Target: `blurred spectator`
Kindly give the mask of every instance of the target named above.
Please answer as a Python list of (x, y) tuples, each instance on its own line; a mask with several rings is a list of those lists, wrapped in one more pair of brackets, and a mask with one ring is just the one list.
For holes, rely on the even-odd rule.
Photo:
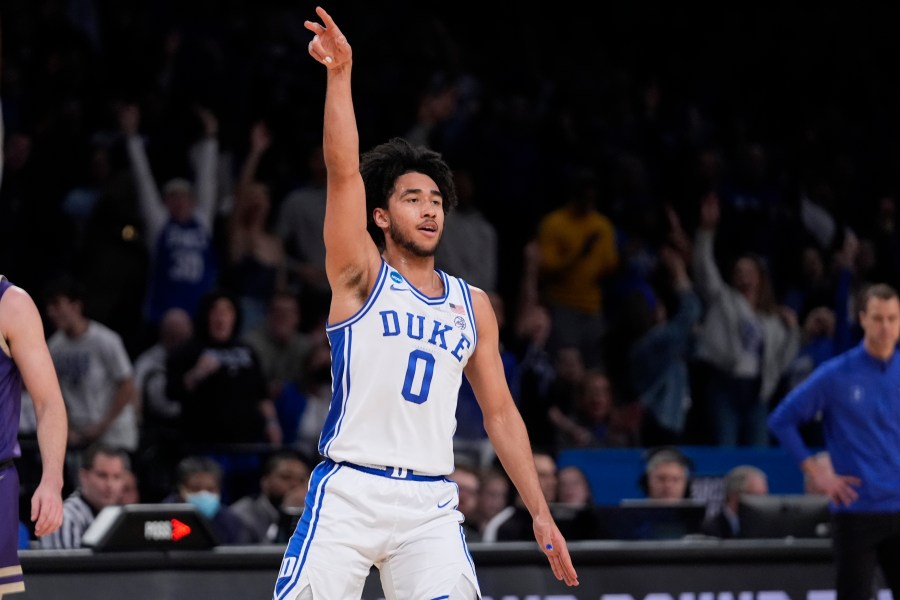
[(833, 310), (826, 306), (818, 306), (810, 310), (804, 321), (801, 345), (796, 356), (788, 370), (786, 384), (789, 390), (798, 385), (822, 363), (837, 354), (835, 346), (835, 315)]
[(130, 469), (126, 469), (123, 474), (123, 483), (121, 493), (118, 504), (137, 504), (141, 502), (141, 496), (138, 481), (134, 472)]
[(143, 218), (143, 234), (151, 262), (145, 318), (149, 326), (155, 329), (166, 310), (178, 306), (194, 316), (202, 296), (214, 286), (218, 277), (218, 261), (213, 243), (213, 217), (217, 201), (216, 174), (218, 155), (218, 120), (209, 109), (196, 109), (203, 126), (203, 136), (191, 150), (196, 178), (195, 185), (183, 178), (170, 179), (159, 189), (146, 153), (144, 140), (139, 134), (141, 115), (139, 106), (126, 104), (119, 111), (119, 123), (126, 140), (128, 154)]
[(269, 219), (271, 204), (269, 187), (257, 179), (258, 164), (271, 143), (270, 133), (264, 123), (255, 123), (251, 131), (249, 153), (245, 160), (236, 188), (234, 205), (228, 220), (228, 260), (222, 276), (222, 285), (233, 291), (240, 301), (243, 320), (241, 335), (253, 329), (264, 320), (269, 303), (275, 291), (285, 289), (287, 264), (281, 239), (269, 230)]
[(224, 545), (247, 544), (251, 542), (251, 532), (241, 519), (227, 506), (222, 504), (223, 468), (217, 461), (208, 457), (194, 455), (186, 457), (179, 462), (176, 468), (176, 490), (163, 499), (162, 503), (189, 503), (196, 507), (199, 513), (209, 520), (213, 531), (219, 543)]
[(557, 502), (563, 504), (578, 507), (588, 507), (593, 505), (592, 495), (590, 485), (587, 476), (579, 466), (571, 465), (558, 470), (557, 477), (558, 481)]
[(706, 306), (706, 313), (699, 335), (697, 353), (710, 367), (706, 401), (710, 412), (709, 426), (714, 435), (714, 442), (721, 446), (769, 446), (769, 436), (766, 423), (769, 404), (783, 375), (796, 355), (800, 341), (800, 333), (795, 314), (790, 308), (777, 306), (766, 267), (758, 256), (744, 255), (735, 263), (730, 284), (726, 284), (721, 277), (714, 255), (714, 239), (720, 216), (718, 198), (713, 192), (703, 198), (694, 249), (694, 275), (699, 293)]
[(566, 196), (565, 205), (548, 213), (540, 220), (538, 238), (540, 250), (540, 284), (543, 297), (552, 314), (551, 352), (567, 346), (579, 349), (587, 366), (598, 366), (602, 359), (602, 349), (606, 326), (603, 307), (603, 283), (618, 267), (619, 260), (614, 224), (597, 209), (599, 187), (596, 176), (591, 169), (581, 169), (569, 174), (564, 192)]
[(580, 467), (574, 465), (570, 465), (558, 470), (558, 480), (557, 501), (551, 505), (551, 511), (563, 534), (567, 539), (578, 540), (592, 539), (596, 535), (597, 527), (590, 485), (586, 475)]
[(565, 441), (566, 429), (571, 426), (571, 418), (581, 397), (586, 375), (586, 367), (580, 350), (574, 346), (567, 346), (558, 349), (555, 353), (554, 367), (555, 377), (549, 386), (545, 397), (536, 399), (543, 410), (538, 422), (533, 424), (543, 429), (549, 437), (546, 444), (542, 445), (536, 440), (532, 440), (533, 446), (554, 454)]
[(677, 310), (670, 318), (664, 299), (654, 295), (650, 299), (651, 306), (646, 307), (646, 321), (642, 332), (632, 345), (629, 357), (629, 368), (633, 388), (645, 410), (641, 430), (641, 443), (647, 446), (669, 445), (681, 443), (685, 427), (687, 415), (693, 401), (688, 372), (688, 360), (694, 338), (694, 329), (701, 316), (702, 306), (692, 287), (683, 258), (673, 247), (663, 247), (660, 252), (660, 260), (671, 280), (673, 289), (677, 296)]
[(181, 455), (212, 453), (225, 468), (224, 492), (226, 499), (235, 499), (256, 489), (260, 467), (259, 452), (262, 447), (279, 446), (282, 442), (282, 434), (273, 401), (269, 399), (260, 365), (252, 348), (238, 339), (237, 332), (240, 328), (240, 309), (234, 295), (216, 289), (203, 298), (195, 320), (194, 338), (174, 354), (169, 362), (167, 395), (182, 404), (181, 425)]
[(572, 414), (561, 414), (556, 407), (551, 408), (551, 420), (562, 433), (560, 447), (576, 448), (593, 447), (634, 447), (638, 445), (638, 425), (631, 423), (628, 414), (633, 407), (619, 405), (614, 401), (612, 384), (608, 376), (604, 371), (595, 368), (585, 371)]
[(147, 489), (147, 497), (156, 501), (168, 492), (172, 486), (171, 477), (179, 457), (178, 450), (182, 434), (180, 420), (183, 405), (167, 395), (169, 359), (193, 337), (193, 324), (186, 310), (176, 307), (165, 311), (159, 326), (158, 341), (135, 359), (135, 384), (141, 409), (140, 448), (135, 467)]
[(446, 216), (443, 234), (435, 256), (436, 268), (463, 278), (466, 282), (487, 292), (497, 292), (498, 255), (496, 230), (479, 209), (474, 178), (470, 171), (461, 168), (454, 170), (453, 175), (459, 205)]
[(690, 483), (692, 467), (691, 461), (676, 447), (664, 446), (648, 450), (644, 472), (639, 480), (639, 485), (649, 499), (663, 501), (676, 501), (685, 499), (690, 497)]
[(768, 482), (765, 472), (758, 468), (750, 465), (741, 465), (730, 469), (723, 478), (724, 498), (722, 505), (714, 515), (707, 516), (701, 526), (701, 532), (706, 535), (725, 539), (740, 537), (739, 505), (741, 497), (747, 495), (763, 495), (768, 494)]
[(125, 484), (126, 473), (130, 467), (130, 462), (126, 453), (120, 449), (98, 441), (86, 448), (80, 457), (81, 463), (78, 473), (78, 488), (68, 496), (64, 502), (63, 524), (57, 531), (41, 538), (41, 547), (45, 549), (76, 549), (81, 547), (82, 536), (101, 510), (105, 507), (120, 504)]
[[(243, 521), (250, 533), (250, 544), (276, 543), (280, 539), (287, 540), (294, 531), (282, 531), (290, 520), (286, 509), (293, 509), (298, 514), (296, 510), (303, 507), (294, 505), (297, 497), (301, 498), (307, 490), (311, 468), (307, 461), (296, 452), (289, 450), (281, 450), (271, 455), (264, 461), (259, 484), (260, 490), (257, 494), (249, 495), (239, 499), (231, 505), (231, 510)], [(292, 503), (286, 505), (286, 498)]]
[[(485, 430), (482, 411), (474, 392), (467, 378), (463, 377), (457, 399), (456, 414), (457, 426), (454, 435), (454, 447), (459, 454), (467, 454), (480, 466), (485, 466), (491, 463), (496, 455)], [(512, 391), (518, 368), (518, 360), (514, 352), (507, 348), (501, 332), (499, 350), (506, 380)], [(499, 330), (503, 332), (506, 325), (506, 313), (505, 302), (498, 292), (487, 292), (495, 314)]]
[(303, 372), (301, 380), (288, 383), (282, 390), (281, 395), (277, 398), (276, 409), (284, 435), (284, 444), (290, 445), (311, 456), (317, 456), (319, 440), (332, 398), (332, 387), (331, 354), (329, 342), (323, 326), (309, 334), (311, 345), (302, 365)]
[(269, 397), (258, 360), (252, 348), (237, 339), (240, 317), (239, 306), (233, 296), (223, 291), (213, 291), (204, 297), (195, 320), (194, 337), (176, 352), (169, 363), (168, 394), (182, 404), (182, 426), (184, 441), (188, 443), (258, 443), (266, 441), (279, 445), (281, 438), (273, 404)]
[(97, 440), (132, 453), (138, 448), (138, 429), (135, 404), (136, 398), (131, 361), (118, 334), (104, 325), (85, 316), (81, 285), (70, 278), (61, 278), (49, 285), (45, 292), (47, 314), (56, 329), (47, 342), (59, 379), (69, 418), (68, 446), (72, 451), (82, 449)]
[(325, 250), (323, 233), (326, 199), (326, 171), (321, 144), (317, 144), (307, 153), (306, 162), (308, 177), (302, 185), (287, 195), (280, 205), (276, 222), (276, 233), (282, 240), (287, 256), (289, 274), (289, 287), (300, 295), (302, 308), (308, 312), (307, 316), (314, 322), (326, 318), (330, 291), (325, 275)]
[(457, 461), (454, 470), (447, 478), (457, 484), (459, 501), (457, 509), (462, 515), (464, 520), (461, 525), (467, 542), (480, 541), (481, 535), (476, 518), (481, 481), (479, 471), (474, 467), (465, 462)]
[(551, 448), (555, 441), (554, 432), (546, 426), (547, 397), (551, 386), (556, 377), (556, 371), (548, 344), (552, 328), (552, 321), (549, 311), (539, 303), (539, 275), (540, 249), (537, 241), (533, 240), (525, 245), (522, 254), (524, 265), (518, 295), (518, 304), (514, 326), (514, 336), (519, 347), (519, 363), (516, 374), (510, 386), (511, 391), (521, 413), (533, 448)]
[(803, 247), (800, 252), (799, 263), (796, 274), (791, 277), (790, 282), (784, 294), (784, 304), (794, 311), (800, 322), (804, 322), (809, 313), (817, 307), (824, 306), (832, 307), (834, 300), (834, 288), (822, 251), (814, 244), (810, 244)]
[(266, 383), (269, 397), (278, 402), (283, 393), (290, 393), (284, 388), (291, 386), (302, 389), (305, 377), (304, 366), (313, 344), (309, 334), (301, 332), (299, 328), (301, 321), (301, 308), (297, 297), (294, 293), (286, 291), (276, 291), (269, 300), (265, 321), (243, 335), (243, 340), (254, 349), (261, 366)]
[(498, 514), (510, 505), (511, 500), (510, 495), (512, 487), (509, 478), (502, 469), (487, 467), (482, 473), (475, 514), (472, 524), (478, 532), (478, 539), (482, 540), (485, 526)]
[[(520, 496), (516, 493), (516, 499), (512, 505), (508, 506), (494, 516), (484, 526), (482, 533), (482, 538), (484, 542), (503, 541), (523, 541), (533, 539), (533, 521)], [(553, 456), (544, 452), (536, 451), (533, 456), (540, 486), (545, 498), (550, 505), (556, 502), (558, 482), (556, 461)]]

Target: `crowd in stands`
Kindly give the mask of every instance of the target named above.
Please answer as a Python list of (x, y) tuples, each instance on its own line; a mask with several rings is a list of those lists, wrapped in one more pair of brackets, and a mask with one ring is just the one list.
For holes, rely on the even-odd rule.
[[(354, 89), (363, 149), (397, 135), (440, 151), (454, 170), (460, 208), (448, 218), (436, 265), (490, 292), (499, 319), (505, 373), (538, 454), (553, 459), (562, 449), (695, 445), (771, 447), (764, 419), (783, 395), (825, 360), (859, 342), (855, 295), (870, 282), (900, 283), (898, 85), (887, 49), (828, 39), (828, 55), (814, 54), (840, 16), (780, 6), (779, 23), (800, 23), (787, 38), (764, 43), (768, 14), (753, 6), (730, 7), (742, 18), (706, 30), (689, 10), (661, 3), (642, 15), (625, 6), (603, 7), (603, 19), (569, 19), (575, 30), (548, 33), (537, 9), (518, 5), (490, 35), (469, 42), (474, 4), (395, 3), (389, 8), (359, 1), (332, 7), (371, 64)], [(283, 476), (304, 483), (330, 399), (329, 349), (324, 327), (329, 299), (321, 234), (325, 197), (321, 141), (323, 75), (307, 54), (306, 8), (289, 2), (115, 2), (20, 0), (3, 4), (4, 179), (0, 192), (0, 272), (38, 298), (71, 420), (67, 491), (86, 495), (96, 443), (125, 453), (145, 502), (212, 495), (201, 510), (236, 512), (224, 540), (283, 541), (282, 501), (290, 494), (270, 481), (278, 469), (268, 458), (285, 449), (297, 452), (307, 472)], [(500, 539), (516, 526), (516, 500), (496, 471), (472, 390), (464, 381), (458, 405), (457, 448), (469, 476), (458, 480), (472, 539)], [(25, 455), (35, 451), (33, 421), (24, 413), (20, 437)], [(571, 493), (579, 484), (565, 474), (563, 505), (591, 502)], [(402, 51), (389, 55), (377, 50), (383, 36), (400, 37)], [(261, 493), (269, 522), (252, 511)], [(878, 29), (890, 21), (870, 14), (868, 25)], [(556, 44), (560, 52), (537, 52), (534, 47)], [(859, 27), (851, 17), (839, 28)]]

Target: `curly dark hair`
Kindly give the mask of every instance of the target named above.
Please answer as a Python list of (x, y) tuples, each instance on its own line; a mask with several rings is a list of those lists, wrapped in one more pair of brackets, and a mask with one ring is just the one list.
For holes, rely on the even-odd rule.
[(402, 138), (396, 137), (365, 152), (361, 157), (360, 171), (365, 184), (368, 232), (380, 250), (384, 250), (385, 244), (384, 232), (374, 223), (373, 212), (375, 208), (387, 208), (388, 199), (393, 191), (397, 179), (406, 173), (415, 172), (429, 176), (436, 183), (443, 198), (443, 209), (446, 216), (457, 203), (457, 197), (451, 169), (440, 154), (423, 146), (414, 146)]

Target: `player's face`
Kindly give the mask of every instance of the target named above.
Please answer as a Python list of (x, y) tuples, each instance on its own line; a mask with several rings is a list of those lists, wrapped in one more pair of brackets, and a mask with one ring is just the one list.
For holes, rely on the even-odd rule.
[(429, 257), (434, 255), (442, 234), (444, 221), (443, 199), (437, 185), (430, 177), (420, 173), (407, 173), (396, 179), (394, 191), (388, 201), (389, 211), (387, 236), (395, 244), (417, 256)]
[(869, 351), (878, 356), (886, 357), (892, 353), (900, 335), (900, 301), (896, 298), (884, 299), (873, 297), (868, 300), (864, 311), (859, 314), (860, 324), (864, 332), (865, 344)]
[(125, 484), (125, 467), (122, 458), (98, 454), (95, 459), (92, 468), (80, 470), (80, 489), (85, 500), (97, 509), (116, 504), (120, 502)]

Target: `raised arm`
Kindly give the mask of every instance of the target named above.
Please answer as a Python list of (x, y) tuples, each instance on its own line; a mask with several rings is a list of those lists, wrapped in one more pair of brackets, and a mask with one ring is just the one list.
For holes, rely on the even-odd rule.
[(213, 112), (206, 108), (200, 107), (195, 110), (203, 126), (203, 137), (192, 147), (190, 152), (195, 172), (196, 208), (196, 216), (207, 229), (212, 230), (214, 216), (217, 204), (217, 175), (219, 146), (218, 141), (218, 120)]
[(146, 243), (150, 251), (153, 251), (159, 233), (162, 229), (167, 218), (167, 214), (150, 167), (143, 140), (139, 135), (140, 109), (135, 105), (125, 105), (119, 111), (119, 118), (120, 126), (126, 138), (126, 147), (132, 174), (135, 180), (136, 190), (146, 233)]
[(474, 391), (484, 417), (484, 426), (502, 464), (532, 517), (535, 536), (542, 550), (548, 558), (555, 577), (569, 585), (578, 585), (577, 574), (572, 564), (565, 540), (556, 525), (539, 484), (529, 438), (523, 421), (513, 400), (507, 385), (499, 352), (499, 333), (496, 318), (487, 295), (482, 290), (472, 289), (472, 299), (478, 331), (478, 344), (466, 367), (465, 373)]
[(324, 115), (323, 150), (327, 173), (327, 197), (324, 227), (324, 238), (326, 250), (326, 273), (332, 289), (331, 322), (350, 316), (362, 303), (362, 299), (372, 287), (381, 262), (379, 251), (367, 232), (367, 216), (365, 187), (360, 173), (359, 141), (351, 90), (352, 50), (346, 38), (325, 10), (318, 6), (316, 11), (322, 23), (306, 21), (304, 26), (315, 34), (309, 45), (309, 54), (327, 68), (327, 84)]
[(719, 199), (711, 193), (701, 201), (700, 224), (695, 236), (693, 252), (693, 273), (699, 294), (705, 302), (710, 303), (717, 299), (726, 289), (726, 284), (722, 278), (715, 260), (714, 248), (715, 234), (720, 216)]
[(66, 411), (56, 372), (45, 341), (43, 326), (39, 313), (31, 297), (22, 288), (10, 287), (0, 301), (0, 330), (3, 338), (2, 342), (20, 371), (25, 386), (33, 400), (37, 424), (37, 434), (42, 466), (41, 480), (32, 497), (30, 518), (35, 522), (35, 534), (40, 537), (56, 531), (62, 523), (63, 513), (62, 503), (63, 471), (68, 427)]

